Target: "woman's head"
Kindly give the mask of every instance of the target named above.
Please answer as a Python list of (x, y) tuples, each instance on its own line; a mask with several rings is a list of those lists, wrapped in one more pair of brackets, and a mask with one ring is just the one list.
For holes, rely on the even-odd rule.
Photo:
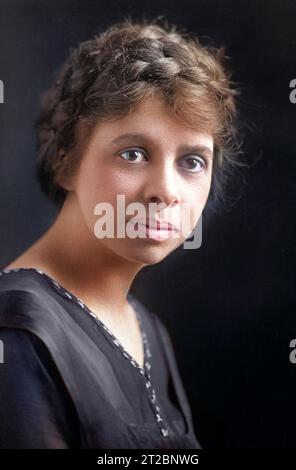
[[(75, 201), (75, 220), (81, 215), (89, 232), (93, 234), (96, 223), (94, 209), (97, 204), (104, 202), (115, 208), (118, 195), (126, 195), (125, 205), (140, 203), (146, 210), (151, 203), (164, 203), (168, 208), (159, 218), (164, 221), (174, 222), (181, 228), (183, 205), (190, 208), (190, 231), (173, 239), (157, 242), (107, 237), (101, 241), (109, 249), (126, 258), (152, 264), (161, 260), (182, 243), (194, 228), (212, 190), (214, 197), (222, 195), (224, 176), (235, 160), (232, 153), (235, 142), (234, 118), (236, 113), (234, 97), (236, 91), (231, 88), (229, 76), (224, 67), (222, 50), (202, 46), (196, 38), (177, 31), (174, 26), (161, 26), (155, 21), (134, 22), (127, 18), (121, 23), (115, 24), (95, 38), (81, 43), (78, 48), (73, 50), (63, 67), (55, 84), (44, 96), (40, 115), (36, 123), (38, 138), (37, 176), (43, 190), (60, 209), (65, 201)], [(129, 160), (131, 152), (136, 159)], [(125, 223), (133, 217), (126, 217)]]
[(177, 30), (176, 26), (156, 21), (133, 21), (126, 18), (92, 39), (81, 43), (70, 55), (64, 64), (55, 83), (43, 97), (41, 111), (36, 123), (38, 143), (37, 177), (43, 191), (59, 209), (64, 202), (67, 192), (61, 182), (66, 176), (74, 173), (81, 161), (84, 151), (93, 131), (99, 123), (131, 113), (141, 101), (156, 93), (170, 108), (172, 114), (194, 129), (212, 135), (214, 142), (214, 155), (212, 181), (210, 195), (215, 200), (222, 198), (227, 174), (238, 163), (236, 158), (235, 121), (236, 109), (234, 97), (238, 92), (231, 87), (230, 75), (224, 66), (225, 58), (223, 50), (201, 45), (195, 36)]

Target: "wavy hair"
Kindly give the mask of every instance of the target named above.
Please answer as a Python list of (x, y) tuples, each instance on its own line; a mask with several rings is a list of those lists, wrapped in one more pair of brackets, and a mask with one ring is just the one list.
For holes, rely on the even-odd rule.
[(93, 38), (80, 43), (77, 48), (71, 48), (69, 56), (62, 66), (54, 83), (42, 96), (40, 113), (34, 124), (37, 134), (37, 155), (36, 176), (43, 193), (60, 209), (68, 192), (60, 185), (61, 177), (69, 175), (77, 168), (94, 127), (100, 122), (131, 113), (140, 101), (153, 93), (158, 93), (172, 109), (176, 116), (189, 126), (210, 133), (214, 140), (214, 154), (212, 183), (209, 198), (213, 201), (224, 201), (227, 183), (235, 169), (242, 165), (239, 154), (236, 96), (240, 93), (233, 85), (231, 74), (226, 65), (227, 58), (224, 47), (218, 48), (202, 44), (196, 36), (159, 17), (153, 20), (144, 19), (136, 21), (127, 16), (123, 21), (114, 24)]

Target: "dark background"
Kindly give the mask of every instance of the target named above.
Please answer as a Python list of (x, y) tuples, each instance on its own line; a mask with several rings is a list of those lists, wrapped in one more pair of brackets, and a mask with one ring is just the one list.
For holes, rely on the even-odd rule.
[(183, 0), (175, 3), (171, 1), (30, 1), (0, 1), (0, 77), (5, 87), (4, 104), (0, 104), (0, 263), (3, 267), (37, 239), (51, 224), (56, 210), (42, 194), (34, 178), (35, 154), (35, 137), (32, 124), (38, 112), (40, 95), (52, 82), (58, 69), (72, 47), (98, 33), (128, 13), (135, 19), (163, 15), (171, 22), (184, 26), (201, 37), (211, 37), (215, 46), (226, 45), (234, 73), (233, 77), (242, 87), (241, 107), (245, 124), (244, 149), (250, 161), (257, 161), (248, 171), (242, 196), (234, 206), (214, 215), (204, 213), (203, 241), (201, 248), (194, 250), (179, 249), (159, 264), (145, 268), (135, 280), (133, 290), (144, 303), (161, 317), (171, 333), (178, 361), (192, 410), (197, 437), (204, 448), (281, 448), (296, 447), (295, 365), (289, 361), (290, 340), (296, 337), (294, 269), (295, 265), (295, 130), (296, 104), (291, 104), (289, 83), (296, 75), (296, 1)]

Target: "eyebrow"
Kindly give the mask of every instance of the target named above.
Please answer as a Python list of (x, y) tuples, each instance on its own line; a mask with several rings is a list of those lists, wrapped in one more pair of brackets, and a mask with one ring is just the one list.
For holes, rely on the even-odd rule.
[[(209, 159), (213, 159), (213, 154), (212, 150), (208, 147), (201, 144), (194, 145), (192, 146), (187, 144), (183, 144), (178, 147), (178, 152), (185, 153), (194, 153), (201, 154), (205, 156)], [(116, 145), (120, 144), (132, 139), (137, 139), (142, 142), (147, 144), (151, 142), (150, 138), (144, 134), (138, 133), (127, 133), (119, 136), (112, 140), (110, 144)]]

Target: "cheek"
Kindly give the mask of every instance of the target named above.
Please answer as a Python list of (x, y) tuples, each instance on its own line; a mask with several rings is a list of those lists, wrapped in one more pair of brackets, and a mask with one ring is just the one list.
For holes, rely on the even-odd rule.
[(204, 206), (205, 205), (210, 191), (212, 179), (212, 174), (210, 171), (203, 179), (200, 185), (197, 197), (198, 202)]
[(187, 194), (186, 202), (189, 208), (188, 210), (190, 213), (190, 222), (192, 227), (195, 226), (200, 217), (205, 206), (210, 191), (211, 183), (211, 177), (206, 178), (197, 185), (192, 188), (192, 191), (190, 191)]
[(133, 194), (135, 190), (135, 186), (136, 180), (134, 181), (130, 176), (123, 172), (117, 171), (117, 172), (113, 170), (109, 173), (105, 173), (102, 183), (104, 189), (107, 194), (112, 194), (116, 199), (116, 195), (129, 194)]
[(104, 165), (104, 162), (96, 162), (92, 160), (85, 164), (81, 170), (79, 177), (78, 187), (77, 189), (84, 199), (90, 201), (93, 206), (99, 202), (109, 202), (113, 204), (116, 199), (117, 194), (126, 194), (131, 186), (129, 180), (126, 175), (119, 171), (115, 171), (113, 166), (108, 165)]
[(211, 178), (208, 178), (207, 183), (205, 185), (203, 189), (202, 196), (202, 203), (204, 207), (208, 198), (211, 187)]
[(119, 203), (118, 195), (125, 195), (125, 206), (134, 201), (138, 186), (138, 181), (127, 176), (125, 172), (117, 171), (112, 168), (105, 167), (101, 164), (99, 169), (92, 165), (85, 165), (80, 173), (76, 188), (80, 207), (84, 218), (90, 230), (92, 230), (99, 217), (94, 211), (97, 204), (104, 202), (113, 207), (114, 221), (116, 227), (117, 204)]

